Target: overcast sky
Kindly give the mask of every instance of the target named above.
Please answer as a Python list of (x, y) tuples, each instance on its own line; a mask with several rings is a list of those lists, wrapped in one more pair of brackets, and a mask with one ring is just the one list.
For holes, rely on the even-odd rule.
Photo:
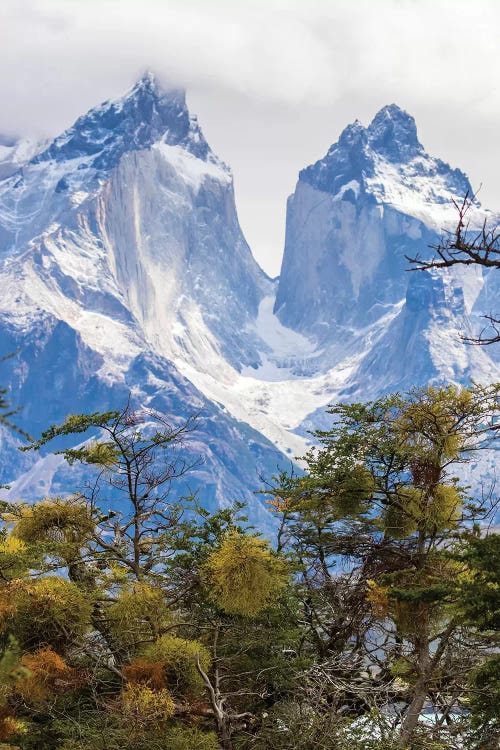
[(381, 107), (394, 101), (416, 117), (420, 140), (428, 151), (465, 170), (476, 189), (481, 183), (480, 200), (491, 209), (500, 209), (500, 181), (498, 175), (500, 120), (500, 4), (497, 0), (271, 0), (48, 0), (0, 0), (0, 133), (23, 135), (56, 135), (91, 106), (124, 92), (146, 68), (154, 70), (164, 82), (186, 87), (189, 109), (197, 114), (211, 148), (232, 167), (240, 222), (257, 259), (270, 275), (278, 274), (284, 239), (286, 198), (293, 191), (299, 169), (323, 156), (345, 125), (358, 117), (366, 125)]

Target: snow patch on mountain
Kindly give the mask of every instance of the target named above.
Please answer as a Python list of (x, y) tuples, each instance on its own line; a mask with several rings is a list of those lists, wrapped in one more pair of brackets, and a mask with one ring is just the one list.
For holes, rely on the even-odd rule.
[[(417, 156), (407, 163), (395, 164), (375, 152), (372, 156), (373, 162), (373, 175), (365, 178), (365, 190), (373, 196), (378, 203), (388, 205), (401, 212), (417, 219), (438, 233), (456, 228), (457, 222), (457, 212), (453, 200), (461, 201), (464, 196), (457, 185), (450, 181), (450, 172), (443, 168), (443, 162), (427, 155)], [(494, 215), (474, 203), (468, 213), (468, 218), (471, 228), (480, 228), (485, 219), (490, 219)]]
[[(325, 410), (328, 405), (343, 398), (364, 359), (382, 336), (390, 322), (397, 317), (405, 301), (395, 305), (374, 325), (350, 333), (350, 342), (339, 342), (336, 350), (337, 356), (335, 366), (314, 375), (306, 374), (309, 362), (322, 357), (324, 352), (316, 347), (316, 342), (283, 326), (272, 312), (274, 297), (269, 295), (261, 302), (254, 330), (262, 333), (261, 342), (272, 348), (270, 355), (260, 351), (260, 364), (255, 367), (244, 367), (240, 372), (223, 361), (204, 363), (201, 358), (195, 368), (184, 358), (174, 359), (176, 367), (209, 399), (218, 403), (234, 417), (247, 422), (255, 429), (262, 433), (282, 451), (292, 457), (303, 456), (312, 439), (302, 427), (312, 413)], [(318, 368), (309, 368), (313, 373)]]
[(249, 325), (249, 329), (267, 348), (263, 351), (259, 352), (261, 361), (258, 365), (242, 367), (241, 375), (265, 381), (280, 381), (297, 377), (293, 368), (305, 361), (320, 355), (322, 351), (317, 349), (317, 342), (283, 325), (273, 311), (275, 295), (268, 295), (261, 300), (256, 319)]
[(16, 139), (0, 135), (0, 180), (5, 178), (18, 171), (21, 167), (44, 149), (47, 145), (47, 141), (39, 141), (29, 138)]
[(205, 178), (209, 177), (222, 182), (231, 183), (231, 176), (228, 169), (220, 163), (220, 164), (202, 160), (179, 146), (172, 146), (163, 142), (153, 144), (152, 148), (159, 150), (163, 158), (170, 163), (178, 176), (193, 187), (198, 192)]

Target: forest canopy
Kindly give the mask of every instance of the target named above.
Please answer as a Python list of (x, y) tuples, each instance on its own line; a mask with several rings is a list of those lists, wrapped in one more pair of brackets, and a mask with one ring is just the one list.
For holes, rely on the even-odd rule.
[(78, 440), (79, 446), (60, 449), (70, 465), (82, 464), (94, 471), (92, 484), (68, 497), (48, 497), (37, 503), (14, 502), (3, 508), (0, 542), (0, 748), (54, 750), (277, 750), (294, 749), (447, 750), (497, 747), (500, 730), (498, 711), (499, 688), (498, 627), (500, 619), (500, 545), (490, 526), (495, 510), (495, 492), (474, 493), (457, 479), (460, 468), (496, 440), (500, 386), (426, 388), (365, 403), (331, 406), (331, 428), (314, 434), (317, 444), (304, 458), (304, 472), (280, 474), (260, 491), (277, 523), (277, 538), (269, 542), (247, 523), (241, 503), (210, 513), (176, 489), (192, 466), (184, 447), (195, 421), (180, 424), (150, 409), (70, 416), (24, 446), (34, 451), (62, 437)]

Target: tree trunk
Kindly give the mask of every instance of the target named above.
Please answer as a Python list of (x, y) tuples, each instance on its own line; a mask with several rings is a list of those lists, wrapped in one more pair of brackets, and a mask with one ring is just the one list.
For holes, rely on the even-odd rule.
[(427, 692), (427, 676), (425, 675), (418, 680), (415, 686), (413, 698), (404, 717), (401, 730), (401, 743), (402, 747), (406, 748), (418, 723), (419, 718), (425, 703)]
[(217, 723), (218, 727), (218, 734), (220, 742), (221, 750), (234, 750), (234, 746), (232, 741), (232, 737), (231, 728), (226, 716), (224, 716), (219, 719)]
[(401, 731), (401, 743), (402, 747), (406, 747), (414, 732), (419, 720), (420, 715), (425, 704), (429, 683), (429, 679), (432, 672), (432, 662), (429, 651), (429, 626), (426, 614), (423, 614), (419, 629), (420, 631), (416, 637), (415, 642), (417, 660), (416, 664), (418, 672), (418, 677), (414, 687), (412, 699), (403, 720)]

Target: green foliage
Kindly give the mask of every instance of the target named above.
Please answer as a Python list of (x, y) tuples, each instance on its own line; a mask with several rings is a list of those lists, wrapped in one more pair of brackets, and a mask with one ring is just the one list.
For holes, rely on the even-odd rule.
[(286, 584), (286, 576), (283, 561), (272, 552), (267, 543), (257, 537), (244, 535), (235, 531), (229, 533), (218, 548), (210, 555), (205, 566), (207, 580), (217, 604), (227, 613), (249, 617), (256, 616), (273, 603)]
[[(331, 683), (330, 705), (340, 700), (343, 712), (358, 712), (360, 700), (377, 707), (377, 689), (385, 680), (388, 692), (400, 689), (414, 712), (403, 719), (403, 733), (409, 733), (412, 748), (421, 746), (418, 714), (436, 686), (449, 695), (466, 693), (464, 676), (482, 657), (471, 645), (464, 658), (454, 661), (464, 620), (456, 596), (462, 566), (449, 554), (470, 519), (481, 518), (485, 511), (481, 499), (464, 502), (464, 492), (450, 473), (454, 465), (470, 460), (470, 452), (486, 445), (494, 433), (500, 386), (473, 386), (469, 390), (455, 387), (417, 389), (404, 396), (397, 394), (366, 404), (340, 404), (329, 409), (334, 418), (332, 429), (315, 433), (320, 445), (306, 454), (306, 477), (281, 475), (272, 490), (274, 498), (271, 504), (281, 520), (279, 544), (286, 549), (290, 544), (300, 571), (307, 642), (316, 650), (316, 660), (325, 672), (322, 688), (326, 694)], [(361, 698), (356, 685), (350, 688), (348, 668), (343, 678), (338, 648), (347, 664), (364, 659), (366, 691)], [(489, 583), (489, 596), (496, 592), (496, 579), (485, 571), (476, 572), (477, 582)], [(344, 577), (336, 569), (346, 557), (352, 572)], [(342, 747), (337, 735), (326, 747)], [(314, 712), (306, 719), (313, 728), (317, 718)], [(331, 658), (333, 664), (331, 673), (326, 666)], [(313, 670), (315, 688), (319, 678)], [(343, 477), (353, 480), (344, 486)], [(342, 506), (343, 493), (349, 501)], [(396, 732), (394, 743), (401, 746)], [(404, 674), (397, 670), (404, 664)]]
[(486, 728), (489, 734), (496, 732), (500, 734), (500, 655), (497, 654), (486, 660), (471, 676), (472, 691), (471, 700), (471, 708), (475, 724)]
[(176, 695), (184, 695), (199, 692), (202, 682), (197, 666), (197, 661), (205, 672), (209, 669), (211, 659), (207, 648), (197, 641), (184, 639), (167, 633), (163, 635), (157, 640), (144, 648), (141, 655), (150, 661), (160, 663), (163, 667), (168, 688)]
[(465, 546), (461, 558), (467, 565), (467, 574), (459, 581), (459, 592), (460, 601), (468, 621), (477, 628), (488, 631), (500, 631), (500, 534), (491, 534), (481, 538), (469, 534), (464, 539)]
[[(395, 432), (419, 459), (425, 459), (433, 463), (446, 459), (456, 459), (461, 452), (468, 449), (471, 435), (467, 428), (467, 419), (475, 425), (477, 417), (483, 417), (483, 409), (477, 398), (474, 398), (472, 391), (454, 386), (443, 388), (428, 388), (418, 392), (417, 398), (409, 400), (400, 411), (395, 422)], [(497, 393), (490, 393), (495, 400)], [(486, 392), (481, 388), (481, 394)]]
[(122, 589), (117, 598), (106, 610), (106, 615), (109, 631), (113, 638), (113, 642), (129, 653), (134, 653), (148, 642), (156, 639), (164, 628), (172, 623), (172, 615), (166, 604), (164, 590), (142, 582), (137, 582)]
[(85, 504), (75, 498), (63, 499), (46, 500), (30, 506), (25, 505), (16, 507), (14, 514), (6, 516), (7, 520), (13, 522), (12, 536), (31, 546), (38, 546), (42, 544), (46, 552), (57, 556), (67, 562), (72, 561), (83, 544), (90, 539), (95, 528), (95, 522)]
[(463, 494), (454, 481), (447, 478), (447, 467), (451, 463), (464, 460), (469, 451), (478, 449), (487, 439), (487, 426), (492, 423), (497, 408), (499, 388), (475, 386), (469, 390), (450, 387), (442, 389), (430, 388), (413, 390), (406, 398), (397, 394), (366, 404), (344, 404), (332, 407), (330, 411), (335, 420), (332, 429), (315, 433), (322, 446), (311, 450), (305, 457), (309, 470), (305, 477), (280, 478), (278, 486), (274, 488), (275, 500), (272, 504), (278, 511), (301, 517), (302, 522), (313, 522), (322, 526), (350, 519), (367, 520), (367, 513), (396, 539), (403, 539), (419, 531), (432, 536), (455, 528), (461, 519)]
[[(30, 448), (42, 447), (54, 439), (77, 437), (81, 447), (61, 450), (70, 463), (78, 461), (95, 467), (96, 484), (88, 496), (13, 507), (0, 532), (0, 662), (0, 736), (23, 750), (314, 750), (451, 750), (473, 745), (454, 717), (438, 728), (406, 724), (429, 701), (471, 703), (476, 735), (490, 742), (498, 699), (498, 660), (494, 650), (498, 608), (498, 537), (478, 538), (465, 522), (482, 513), (481, 502), (468, 501), (450, 471), (485, 443), (498, 406), (499, 387), (418, 389), (405, 396), (397, 394), (366, 404), (332, 406), (333, 428), (316, 434), (320, 446), (307, 453), (305, 476), (280, 475), (271, 504), (280, 520), (276, 551), (248, 527), (239, 504), (212, 514), (175, 494), (175, 482), (190, 466), (177, 452), (191, 421), (176, 427), (152, 410), (75, 415), (46, 431)], [(384, 709), (394, 704), (409, 708), (400, 727)], [(121, 497), (119, 510), (97, 507), (95, 498), (108, 497)], [(19, 645), (8, 645), (12, 633)]]
[(159, 741), (163, 744), (154, 745), (159, 750), (218, 750), (220, 746), (216, 734), (211, 731), (200, 731), (199, 729), (179, 726), (166, 730), (165, 735)]
[(180, 724), (170, 724), (158, 730), (149, 725), (144, 732), (132, 732), (128, 729), (123, 728), (123, 723), (116, 719), (112, 720), (109, 715), (105, 717), (95, 717), (94, 721), (86, 723), (81, 720), (77, 726), (64, 727), (64, 734), (77, 734), (75, 738), (66, 740), (57, 746), (57, 750), (219, 750), (220, 746), (216, 735), (213, 731), (205, 730)]
[[(484, 537), (480, 537), (470, 534), (464, 535), (462, 553), (459, 558), (467, 566), (465, 574), (460, 578), (457, 589), (460, 605), (468, 623), (483, 632), (484, 639), (491, 644), (490, 650), (498, 651), (500, 623), (500, 535), (492, 533)], [(497, 748), (500, 735), (500, 654), (494, 653), (476, 668), (470, 676), (471, 695), (470, 702), (473, 724), (479, 735), (477, 746), (488, 750)]]
[(99, 441), (93, 440), (83, 447), (74, 449), (67, 449), (64, 456), (70, 465), (76, 461), (98, 466), (109, 469), (117, 465), (119, 460), (119, 452), (115, 444), (111, 441)]
[[(318, 460), (309, 476), (302, 477), (289, 487), (289, 492), (284, 502), (287, 509), (307, 514), (314, 518), (326, 517), (336, 521), (347, 516), (357, 516), (366, 511), (368, 503), (372, 497), (376, 487), (371, 474), (364, 466), (354, 461), (346, 460), (345, 465), (335, 465), (325, 466), (326, 462), (322, 460)], [(327, 474), (319, 473), (327, 469)]]
[(90, 414), (69, 415), (62, 425), (54, 425), (43, 432), (39, 440), (32, 440), (28, 446), (21, 449), (28, 450), (38, 449), (57, 437), (74, 435), (84, 433), (91, 429), (95, 429), (104, 428), (114, 421), (118, 420), (121, 412), (115, 411), (101, 413), (97, 412)]
[(434, 738), (425, 727), (418, 727), (410, 745), (402, 744), (399, 729), (393, 725), (392, 719), (378, 710), (367, 711), (362, 718), (348, 718), (328, 709), (326, 705), (310, 705), (291, 700), (276, 704), (265, 718), (261, 732), (248, 743), (243, 740), (238, 746), (238, 750), (303, 750), (457, 750), (457, 744)]
[(89, 597), (74, 584), (62, 578), (50, 576), (19, 586), (13, 595), (13, 609), (8, 622), (20, 644), (27, 650), (33, 650), (42, 645), (52, 646), (56, 649), (69, 646), (83, 636), (90, 626), (93, 604)]
[(427, 524), (432, 530), (441, 531), (455, 528), (460, 519), (462, 508), (462, 493), (455, 484), (447, 484), (441, 483), (434, 486), (429, 494), (429, 498), (426, 509), (426, 520)]
[(422, 491), (416, 488), (410, 487), (405, 487), (400, 490), (398, 494), (390, 497), (384, 509), (382, 519), (383, 523), (383, 527), (389, 536), (395, 539), (404, 539), (415, 534), (418, 528), (419, 513), (419, 509), (421, 501)]
[(459, 520), (462, 503), (462, 494), (454, 484), (437, 483), (431, 488), (424, 488), (413, 486), (403, 486), (388, 498), (384, 514), (384, 528), (394, 539), (403, 539), (415, 533), (420, 529), (427, 533), (437, 533), (453, 528)]

